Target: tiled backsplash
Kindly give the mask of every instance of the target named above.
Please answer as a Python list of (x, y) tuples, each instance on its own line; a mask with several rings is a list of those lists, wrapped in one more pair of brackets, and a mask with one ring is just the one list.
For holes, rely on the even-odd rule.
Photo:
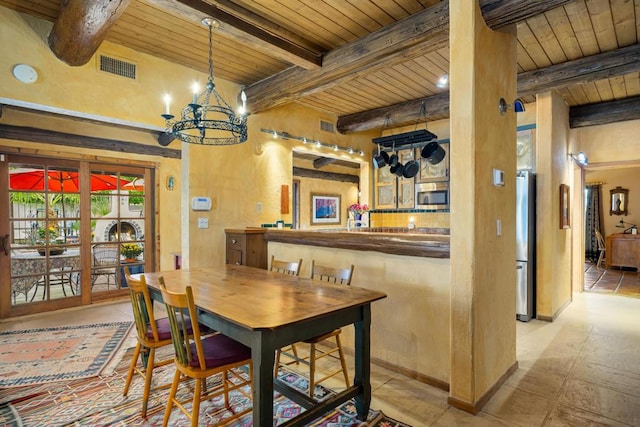
[(386, 212), (370, 212), (369, 223), (369, 227), (404, 227), (408, 228), (410, 221), (412, 217), (415, 228), (450, 228), (450, 216), (449, 212), (435, 212), (413, 211), (388, 211)]

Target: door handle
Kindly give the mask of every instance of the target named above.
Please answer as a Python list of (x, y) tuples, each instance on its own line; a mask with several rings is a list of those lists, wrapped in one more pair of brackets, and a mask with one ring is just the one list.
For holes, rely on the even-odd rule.
[(9, 255), (9, 234), (4, 235), (6, 236), (0, 236), (0, 250), (3, 250), (5, 255)]
[(523, 269), (523, 266), (519, 265), (517, 267), (516, 265), (516, 270)]

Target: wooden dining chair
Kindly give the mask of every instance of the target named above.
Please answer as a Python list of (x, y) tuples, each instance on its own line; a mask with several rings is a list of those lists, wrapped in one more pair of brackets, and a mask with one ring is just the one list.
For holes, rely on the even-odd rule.
[[(137, 335), (137, 342), (131, 362), (124, 389), (123, 395), (127, 396), (134, 373), (138, 374), (145, 380), (142, 401), (142, 416), (146, 417), (147, 408), (152, 379), (153, 369), (173, 362), (173, 353), (170, 358), (162, 360), (156, 360), (155, 355), (156, 349), (172, 345), (170, 323), (168, 318), (155, 319), (152, 302), (144, 275), (137, 279), (132, 277), (128, 268), (124, 266), (124, 273), (129, 289)], [(171, 384), (166, 384), (158, 388), (168, 388)], [(141, 367), (137, 366), (139, 357), (141, 361)], [(191, 328), (189, 321), (187, 326)]]
[(605, 240), (602, 235), (600, 231), (596, 228), (594, 228), (595, 235), (596, 235), (599, 253), (599, 255), (596, 266), (598, 269), (604, 261), (606, 245)]
[[(346, 387), (349, 387), (349, 381), (346, 361), (340, 339), (341, 329), (336, 329), (329, 332), (303, 341), (303, 343), (309, 345), (309, 354), (305, 357), (299, 357), (295, 344), (276, 352), (276, 361), (275, 365), (276, 375), (280, 366), (301, 362), (305, 364), (309, 365), (309, 397), (313, 398), (315, 386), (316, 385), (342, 372), (345, 382)], [(320, 280), (343, 285), (350, 285), (354, 269), (354, 264), (348, 268), (342, 269), (318, 265), (312, 259), (311, 270), (311, 278), (315, 280)], [(340, 369), (335, 370), (319, 379), (316, 379), (316, 371), (317, 361), (328, 356), (334, 358), (340, 361)], [(335, 341), (335, 346), (328, 349), (321, 347), (317, 347), (319, 343), (333, 338)], [(292, 360), (286, 363), (281, 363), (280, 360), (282, 353)], [(334, 355), (338, 352), (338, 356)]]
[[(162, 277), (159, 280), (163, 300), (168, 312), (175, 352), (174, 360), (176, 369), (163, 422), (163, 427), (168, 425), (172, 409), (175, 404), (191, 421), (191, 427), (198, 426), (200, 402), (224, 395), (225, 407), (233, 412), (232, 416), (224, 419), (225, 423), (238, 418), (252, 411), (252, 405), (235, 413), (229, 402), (229, 392), (236, 390), (247, 398), (252, 400), (252, 364), (250, 348), (222, 334), (217, 334), (202, 338), (197, 320), (197, 313), (191, 286), (187, 286), (184, 293), (168, 291)], [(177, 394), (177, 389), (183, 377), (196, 380), (192, 399), (181, 399)], [(206, 378), (222, 373), (220, 383), (210, 390), (206, 390)], [(248, 375), (239, 370), (244, 365), (248, 365)], [(185, 326), (191, 324), (193, 334), (191, 335)], [(191, 413), (185, 405), (192, 400)]]
[(289, 275), (299, 276), (302, 263), (302, 258), (297, 262), (292, 262), (276, 260), (273, 254), (271, 260), (271, 266), (269, 270)]

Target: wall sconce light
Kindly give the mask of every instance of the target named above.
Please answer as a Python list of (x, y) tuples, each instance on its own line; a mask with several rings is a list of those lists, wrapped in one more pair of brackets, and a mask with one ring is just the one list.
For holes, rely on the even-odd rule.
[(507, 110), (510, 108), (513, 108), (514, 112), (519, 113), (526, 111), (524, 104), (522, 100), (517, 97), (512, 104), (508, 104), (504, 98), (500, 98), (498, 107), (501, 115), (505, 115)]
[(586, 154), (582, 151), (580, 151), (580, 152), (576, 154), (570, 153), (570, 157), (574, 159), (577, 163), (585, 167), (588, 163), (588, 158)]

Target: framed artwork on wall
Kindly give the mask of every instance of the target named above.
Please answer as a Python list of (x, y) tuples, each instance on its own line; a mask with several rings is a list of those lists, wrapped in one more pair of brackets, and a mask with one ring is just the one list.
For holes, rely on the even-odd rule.
[(570, 229), (570, 187), (565, 184), (560, 184), (560, 209), (559, 213), (560, 219), (560, 229)]
[(340, 214), (341, 204), (341, 196), (338, 194), (325, 194), (311, 193), (311, 225), (341, 224)]

